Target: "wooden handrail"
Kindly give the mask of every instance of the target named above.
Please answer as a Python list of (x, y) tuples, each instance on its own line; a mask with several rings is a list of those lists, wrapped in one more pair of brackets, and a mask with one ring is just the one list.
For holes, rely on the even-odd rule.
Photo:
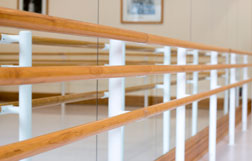
[(32, 36), (32, 43), (35, 45), (42, 45), (57, 46), (74, 47), (81, 47), (90, 48), (104, 48), (104, 43), (99, 43), (87, 41), (77, 40), (72, 40), (56, 38), (51, 38), (35, 36)]
[[(109, 56), (109, 53), (107, 52), (98, 52), (100, 53), (94, 52), (33, 52), (32, 55), (35, 56), (94, 56), (98, 55), (103, 56)], [(143, 53), (133, 52), (135, 53), (131, 52), (127, 52), (126, 54), (128, 58), (128, 56), (145, 57), (162, 57), (164, 56), (163, 53), (155, 53), (149, 52)], [(5, 56), (18, 56), (19, 53), (17, 52), (0, 52), (0, 56), (4, 55)], [(175, 49), (173, 52), (172, 50), (172, 58), (176, 58), (177, 57), (177, 53)], [(200, 54), (199, 57), (205, 57), (205, 56)], [(192, 57), (192, 55), (187, 55), (187, 57)], [(224, 57), (219, 57), (222, 58)], [(202, 53), (203, 55), (203, 52)]]
[(111, 66), (76, 66), (70, 67), (72, 66), (48, 67), (10, 67), (0, 68), (0, 85), (12, 85), (29, 84), (42, 83), (57, 82), (79, 80), (96, 79), (105, 78), (124, 77), (137, 76), (158, 74), (171, 73), (184, 72), (203, 71), (224, 69), (231, 68), (236, 68), (251, 67), (252, 64), (239, 64), (235, 65), (229, 64), (224, 64), (220, 65), (183, 65), (179, 66), (175, 65), (145, 65)]
[[(103, 56), (109, 56), (109, 53), (107, 52), (98, 52), (100, 53), (94, 52), (33, 52), (32, 55), (35, 56), (39, 55), (40, 56), (44, 56), (42, 55), (49, 56), (94, 56), (98, 55)], [(160, 53), (154, 53), (156, 54), (152, 53), (127, 53), (127, 57), (130, 56), (139, 56), (143, 57), (141, 56), (152, 57), (160, 57), (164, 55)], [(11, 55), (11, 56), (14, 55), (16, 56), (20, 53), (16, 52), (0, 52), (0, 55), (8, 55), (6, 56)]]
[[(32, 61), (32, 64), (46, 63), (49, 64), (62, 64), (69, 65), (67, 64), (78, 65), (101, 65), (110, 63), (108, 59), (97, 59), (99, 60), (93, 59), (94, 60), (88, 59), (67, 59), (69, 58), (63, 59), (65, 58), (59, 59), (35, 59), (33, 57)], [(126, 65), (149, 65), (162, 64), (163, 62), (164, 61), (152, 60), (127, 60), (125, 61)], [(0, 59), (0, 64), (6, 64), (11, 63), (18, 64), (19, 60), (17, 59)], [(199, 62), (198, 64), (202, 65), (207, 64), (204, 62)], [(175, 64), (178, 62), (176, 61), (171, 61), (171, 64)], [(191, 61), (187, 61), (187, 63), (192, 63), (192, 59)], [(223, 63), (218, 63), (221, 64)]]
[(0, 7), (0, 22), (1, 26), (6, 26), (20, 28), (42, 31), (57, 33), (68, 34), (82, 36), (102, 37), (105, 38), (114, 39), (144, 43), (161, 45), (181, 47), (193, 49), (206, 50), (213, 51), (231, 53), (229, 52), (234, 52), (237, 54), (241, 54), (252, 55), (252, 52), (241, 51), (225, 48), (220, 47), (212, 46), (186, 41), (169, 38), (145, 33), (111, 27), (107, 26), (88, 23), (73, 20), (45, 15), (28, 12), (16, 10), (5, 8)]
[[(58, 46), (69, 47), (88, 48), (93, 48), (95, 49), (100, 48), (100, 49), (104, 48), (106, 43), (104, 42), (98, 42), (100, 43), (90, 41), (76, 40), (65, 39), (57, 38), (53, 38), (36, 36), (32, 36), (32, 43), (35, 45), (41, 45)], [(151, 52), (155, 52), (157, 48), (153, 47), (136, 45), (130, 45), (126, 44), (126, 49), (129, 51), (134, 51)], [(13, 35), (15, 34), (4, 33), (4, 34)], [(171, 49), (174, 51), (175, 51), (175, 49)], [(1, 32), (0, 34), (1, 36)]]
[[(32, 107), (36, 107), (50, 105), (54, 105), (64, 103), (69, 103), (87, 100), (98, 98), (100, 98), (104, 96), (104, 92), (108, 92), (108, 90), (105, 90), (101, 91), (96, 91), (88, 92), (73, 94), (68, 94), (64, 96), (58, 95), (60, 96), (55, 96), (40, 98), (32, 99)], [(164, 82), (158, 82), (160, 83), (155, 83), (137, 86), (136, 86), (125, 88), (125, 92), (128, 93), (140, 91), (144, 90), (151, 89), (155, 88), (156, 84), (161, 84)], [(14, 102), (0, 103), (0, 107), (8, 105), (19, 106), (19, 102), (17, 101)], [(208, 76), (203, 76), (206, 75), (210, 74), (208, 73), (207, 73), (202, 76), (199, 76), (198, 81), (203, 80)], [(176, 81), (171, 81), (171, 85), (175, 85), (176, 83)], [(217, 74), (220, 76), (224, 74), (223, 72)]]
[[(62, 63), (67, 65), (67, 63), (74, 64), (79, 64), (92, 63), (96, 64), (98, 62), (106, 64), (107, 63), (108, 65), (109, 61), (109, 60), (100, 59), (96, 60), (80, 59), (33, 59), (32, 62), (35, 63), (39, 62), (42, 63)], [(130, 65), (131, 64), (152, 64), (161, 63), (164, 61), (160, 61), (138, 60), (126, 60), (126, 64)], [(0, 63), (5, 62), (12, 62), (16, 63), (20, 60), (16, 59), (0, 59)], [(176, 63), (176, 61), (173, 61), (173, 63)]]
[(170, 101), (166, 103), (163, 103), (143, 108), (119, 115), (101, 120), (93, 122), (70, 128), (58, 131), (23, 141), (6, 145), (0, 147), (0, 160), (5, 161), (18, 160), (36, 155), (62, 146), (94, 135), (125, 125), (135, 121), (156, 115), (161, 113), (165, 111), (175, 109), (176, 107), (189, 104), (195, 101), (199, 101), (209, 97), (212, 95), (217, 94), (226, 90), (251, 82), (252, 78), (251, 79), (245, 80), (205, 92)]
[[(49, 45), (54, 46), (77, 47), (94, 48), (100, 48), (100, 49), (104, 48), (106, 43), (100, 42), (100, 43), (88, 41), (73, 40), (54, 38), (50, 38), (34, 36), (32, 38), (33, 44), (38, 45)], [(144, 46), (130, 45), (126, 45), (126, 49), (129, 51), (136, 51), (151, 52), (155, 52), (156, 48), (154, 47)]]

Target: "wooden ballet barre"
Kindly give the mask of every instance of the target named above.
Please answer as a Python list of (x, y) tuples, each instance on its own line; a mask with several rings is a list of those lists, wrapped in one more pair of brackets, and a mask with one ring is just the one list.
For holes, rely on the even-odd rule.
[[(86, 63), (97, 63), (97, 60), (89, 60), (85, 59), (81, 60), (80, 59), (76, 60), (70, 59), (33, 59), (32, 62), (35, 63), (39, 62), (46, 63), (62, 63), (67, 65), (67, 63), (83, 64)], [(155, 64), (160, 63), (160, 64), (164, 61), (156, 61), (142, 60), (144, 61), (136, 60), (126, 60), (126, 64)], [(14, 63), (12, 62), (16, 63), (20, 60), (16, 59), (0, 59), (0, 63), (4, 62), (11, 63), (9, 62)], [(109, 62), (109, 60), (99, 59), (98, 60), (99, 63), (108, 64)], [(175, 61), (172, 63), (176, 63)]]
[[(100, 98), (105, 95), (104, 94), (105, 91), (99, 91), (98, 94), (95, 90), (94, 92), (89, 92), (74, 94), (70, 94), (63, 96), (60, 95), (58, 96), (45, 97), (41, 98), (32, 99), (32, 105), (33, 109), (35, 107), (51, 105), (55, 105), (63, 103), (69, 103), (81, 101), (93, 99), (97, 98), (96, 97)], [(11, 105), (16, 106), (20, 105), (19, 104), (18, 100), (13, 102), (1, 103), (0, 106)]]
[[(68, 94), (64, 96), (58, 95), (60, 96), (55, 96), (40, 98), (32, 99), (32, 107), (36, 107), (50, 105), (55, 105), (63, 103), (69, 103), (81, 101), (94, 99), (97, 98), (101, 98), (103, 97), (105, 92), (108, 92), (108, 90), (102, 90), (104, 91), (100, 91), (96, 92), (97, 91), (89, 92), (74, 94)], [(155, 83), (137, 86), (129, 87), (125, 88), (125, 92), (128, 93), (146, 90), (155, 88), (157, 84), (161, 84), (164, 82), (158, 82), (160, 83)], [(9, 105), (18, 106), (19, 104), (18, 100), (13, 102), (1, 103), (0, 102), (0, 107), (3, 106)], [(200, 81), (205, 79), (209, 74), (210, 73), (206, 72), (204, 73), (200, 73), (200, 75), (198, 79)], [(221, 76), (226, 73), (222, 72), (221, 72), (217, 74), (219, 75), (217, 76)], [(175, 85), (176, 83), (176, 81), (171, 81), (171, 85)]]
[[(60, 46), (66, 46), (77, 47), (94, 48), (98, 48), (102, 49), (105, 48), (105, 44), (107, 43), (100, 43), (87, 41), (73, 40), (64, 39), (54, 38), (47, 38), (43, 37), (33, 36), (32, 38), (33, 44), (38, 45), (43, 45)], [(126, 50), (133, 51), (151, 52), (155, 52), (156, 50), (156, 48), (154, 47), (145, 46), (129, 45), (126, 44)]]
[(212, 90), (189, 96), (179, 99), (173, 100), (168, 102), (150, 106), (112, 117), (97, 121), (66, 129), (58, 131), (32, 138), (27, 140), (14, 143), (6, 145), (0, 147), (0, 160), (5, 161), (15, 160), (19, 160), (39, 154), (43, 152), (49, 151), (88, 137), (125, 125), (138, 120), (154, 116), (168, 110), (172, 110), (179, 106), (187, 105), (195, 101), (199, 101), (229, 89), (243, 85), (252, 82), (252, 77), (251, 79), (245, 80), (232, 84), (225, 86)]
[[(35, 56), (53, 56), (94, 56), (98, 55), (103, 56), (109, 56), (109, 53), (107, 52), (33, 52), (32, 55)], [(159, 53), (126, 53), (128, 57), (129, 56), (137, 56), (141, 57), (145, 56), (150, 57), (163, 57), (163, 54)], [(17, 52), (0, 52), (0, 55), (9, 56), (15, 55), (16, 57), (19, 53)], [(175, 54), (174, 52), (173, 54)]]
[[(96, 55), (103, 56), (109, 56), (109, 53), (107, 52), (33, 52), (32, 55), (35, 56), (98, 56)], [(143, 53), (137, 53), (127, 52), (126, 54), (128, 58), (128, 56), (145, 57), (162, 57), (163, 59), (163, 53), (153, 53), (149, 52)], [(18, 56), (19, 53), (17, 52), (0, 52), (0, 56)], [(172, 58), (176, 58), (177, 57), (177, 53), (176, 51), (172, 51)], [(206, 57), (203, 55), (199, 54), (199, 57)], [(187, 55), (187, 57), (192, 57), (192, 55)], [(224, 57), (220, 57), (220, 59), (222, 58)], [(201, 52), (202, 54), (204, 53), (202, 52)]]
[(100, 37), (104, 38), (113, 39), (143, 43), (161, 45), (179, 47), (202, 50), (222, 52), (225, 53), (231, 53), (232, 51), (238, 54), (252, 55), (252, 52), (241, 51), (225, 48), (213, 46), (197, 43), (175, 39), (139, 32), (112, 27), (101, 25), (96, 24), (88, 23), (62, 18), (28, 12), (17, 10), (10, 9), (0, 7), (0, 25), (4, 26), (28, 29), (49, 32), (67, 34), (82, 36)]
[[(97, 49), (97, 48), (101, 49), (105, 48), (106, 43), (104, 42), (100, 42), (100, 43), (88, 41), (78, 40), (73, 40), (57, 38), (50, 38), (46, 37), (32, 36), (32, 44), (35, 45), (44, 45), (55, 46), (72, 47)], [(136, 45), (127, 45), (126, 43), (126, 50), (130, 51), (134, 51), (151, 52), (155, 52), (157, 48), (153, 47)], [(13, 35), (15, 34), (4, 33), (9, 35)], [(175, 51), (174, 49), (171, 50)]]
[[(32, 55), (35, 56), (72, 56), (98, 56), (96, 55), (103, 56), (109, 56), (109, 53), (101, 52), (69, 52), (52, 52), (33, 52)], [(127, 57), (131, 56), (134, 57), (163, 57), (163, 54), (159, 53), (126, 53)], [(19, 53), (17, 52), (0, 52), (0, 56), (18, 56)], [(171, 53), (174, 54), (175, 56), (175, 53)]]
[[(97, 48), (101, 49), (105, 48), (105, 44), (107, 43), (101, 43), (86, 41), (75, 40), (71, 40), (55, 38), (47, 38), (43, 37), (33, 36), (32, 38), (33, 44), (38, 45), (44, 45), (59, 46), (63, 46), (78, 47), (93, 48)], [(134, 51), (151, 52), (155, 52), (156, 48), (152, 47), (145, 46), (127, 45), (126, 43), (126, 50)]]
[(54, 67), (56, 66), (48, 67), (10, 67), (0, 68), (0, 85), (12, 85), (29, 84), (44, 83), (57, 82), (78, 80), (97, 79), (105, 78), (126, 77), (159, 74), (185, 72), (201, 71), (216, 70), (232, 68), (238, 68), (251, 67), (252, 64), (222, 64), (220, 65), (160, 65), (139, 65), (117, 66), (64, 66)]
[[(33, 66), (35, 64), (47, 63), (45, 64), (53, 64), (49, 66), (51, 66), (57, 64), (70, 65), (68, 64), (75, 65), (100, 65), (109, 64), (109, 60), (100, 59), (96, 60), (80, 59), (76, 60), (76, 59), (67, 59), (61, 58), (63, 59), (33, 59), (32, 62)], [(125, 61), (126, 65), (148, 65), (163, 64), (163, 61), (158, 60), (160, 61), (140, 60), (127, 60)], [(0, 64), (18, 64), (19, 60), (17, 59), (0, 59)], [(172, 61), (171, 64), (175, 64), (178, 62), (176, 61)], [(198, 63), (202, 65), (203, 65), (207, 63), (201, 62)], [(187, 61), (187, 63), (192, 63), (192, 61)], [(220, 62), (219, 64), (221, 64)]]
[(96, 48), (104, 48), (104, 43), (91, 42), (87, 41), (75, 40), (71, 40), (55, 38), (48, 38), (44, 37), (32, 36), (32, 44), (37, 45), (47, 45), (54, 46), (75, 47)]
[[(64, 39), (54, 38), (47, 38), (43, 37), (33, 36), (32, 39), (34, 45), (43, 45), (58, 46), (62, 46), (67, 47), (65, 46), (76, 47), (94, 48), (96, 49), (97, 48), (101, 49), (105, 48), (105, 44), (107, 43), (100, 43), (87, 41), (73, 40)], [(131, 45), (127, 45), (126, 43), (126, 50), (133, 51), (151, 52), (155, 52), (156, 50), (156, 48), (154, 47)]]

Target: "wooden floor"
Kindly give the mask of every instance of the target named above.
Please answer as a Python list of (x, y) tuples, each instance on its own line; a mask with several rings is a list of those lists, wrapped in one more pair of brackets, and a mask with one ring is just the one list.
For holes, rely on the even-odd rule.
[[(125, 152), (124, 161), (152, 161), (162, 155), (162, 115), (156, 116), (130, 124), (125, 127)], [(33, 137), (62, 129), (75, 126), (107, 117), (107, 107), (103, 106), (95, 107), (97, 106), (73, 105), (67, 105), (65, 116), (61, 118), (61, 114), (60, 106), (54, 106), (36, 109), (33, 110)], [(52, 161), (56, 160), (67, 161), (80, 161), (84, 160), (91, 161), (107, 161), (107, 133), (102, 133), (102, 134), (88, 138), (52, 151), (41, 154), (33, 157), (33, 161), (45, 161), (43, 160)], [(0, 118), (0, 126), (1, 130), (0, 135), (0, 145), (16, 142), (18, 139), (18, 115), (2, 115)], [(202, 108), (199, 112), (199, 121), (198, 125), (200, 130), (208, 126), (208, 121), (209, 115), (208, 110)], [(170, 113), (172, 117), (171, 122), (171, 148), (174, 147), (175, 141), (175, 110)], [(187, 110), (186, 117), (186, 138), (190, 137), (191, 131), (191, 110)], [(218, 111), (218, 118), (223, 116), (222, 111)], [(134, 110), (139, 108), (130, 107), (125, 110)]]
[[(248, 129), (246, 132), (242, 132), (241, 125), (240, 123), (236, 129), (235, 145), (231, 146), (228, 145), (228, 136), (225, 137), (217, 146), (216, 161), (251, 161), (252, 159), (252, 121), (251, 116), (250, 114), (248, 121)], [(199, 161), (208, 161), (208, 154), (207, 154)]]

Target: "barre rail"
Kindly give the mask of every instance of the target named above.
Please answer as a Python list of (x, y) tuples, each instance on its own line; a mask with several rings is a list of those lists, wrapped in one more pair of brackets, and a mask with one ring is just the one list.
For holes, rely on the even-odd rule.
[(142, 43), (162, 45), (171, 46), (181, 47), (193, 49), (205, 50), (221, 52), (226, 53), (233, 53), (239, 54), (252, 55), (252, 52), (242, 51), (225, 48), (207, 45), (186, 41), (169, 38), (145, 33), (111, 27), (107, 26), (88, 23), (67, 19), (27, 12), (21, 11), (0, 7), (0, 22), (2, 26), (14, 27), (18, 28), (22, 28), (34, 30), (50, 32), (83, 36), (100, 37), (120, 40), (137, 42)]
[[(73, 40), (57, 38), (41, 37), (37, 36), (33, 36), (32, 39), (33, 45), (40, 45), (59, 46), (70, 47), (85, 48), (89, 48), (98, 49), (96, 48), (102, 49), (106, 47), (106, 43), (104, 42), (100, 42), (100, 43), (89, 41), (77, 40)], [(127, 45), (126, 48), (127, 50), (134, 51), (151, 52), (155, 52), (157, 48), (153, 47), (144, 46), (136, 45)], [(5, 33), (4, 34), (12, 35), (14, 34)], [(3, 33), (0, 33), (1, 37)]]
[[(104, 90), (102, 91), (97, 92), (95, 91), (82, 93), (63, 95), (65, 96), (54, 96), (41, 98), (37, 98), (32, 100), (32, 107), (37, 107), (42, 106), (59, 104), (64, 103), (69, 103), (87, 100), (98, 98), (102, 98), (103, 97), (105, 92), (108, 92), (108, 90)], [(136, 86), (125, 88), (125, 92), (127, 93), (140, 91), (144, 90), (151, 89), (155, 88), (156, 84), (162, 84), (162, 82), (158, 82), (160, 83), (155, 83), (144, 85)], [(14, 102), (0, 103), (0, 107), (3, 106), (9, 105), (18, 106), (18, 101), (16, 101)], [(199, 80), (203, 80), (207, 77), (206, 76), (203, 76), (199, 77)], [(176, 81), (171, 81), (171, 85), (175, 85), (176, 83)], [(224, 74), (220, 72), (219, 76)]]
[(239, 68), (248, 67), (252, 66), (252, 64), (238, 64), (236, 65), (232, 64), (222, 65), (162, 65), (145, 65), (117, 66), (93, 66), (61, 67), (12, 67), (0, 68), (0, 85), (9, 85), (32, 84), (41, 83), (58, 82), (74, 80), (78, 80), (97, 79), (101, 78), (124, 77), (137, 76), (159, 74), (170, 73), (199, 71), (216, 70), (230, 68)]
[(0, 148), (0, 160), (4, 161), (15, 160), (19, 160), (28, 157), (60, 147), (67, 144), (77, 141), (81, 139), (101, 133), (127, 124), (137, 120), (153, 116), (161, 113), (168, 110), (171, 110), (179, 106), (184, 105), (207, 98), (210, 96), (241, 85), (251, 82), (252, 78), (245, 80), (239, 82), (218, 88), (205, 92), (198, 94), (193, 95), (170, 101), (166, 103), (163, 103), (136, 110), (105, 119), (89, 123), (71, 128), (63, 130), (40, 136), (34, 138), (19, 142), (2, 146)]
[[(39, 64), (53, 64), (50, 66), (57, 66), (54, 64), (66, 65), (70, 65), (68, 64), (75, 65), (99, 65), (108, 64), (109, 62), (109, 60), (105, 59), (100, 59), (97, 63), (97, 60), (85, 59), (32, 59), (32, 61), (34, 65)], [(126, 60), (126, 65), (149, 65), (162, 64), (162, 61), (158, 61), (142, 60)], [(0, 59), (0, 64), (18, 64), (18, 59)], [(176, 61), (172, 61), (171, 64), (176, 64)], [(199, 62), (200, 65), (206, 64), (203, 62)], [(192, 60), (191, 62), (188, 63), (192, 63)], [(221, 64), (220, 62), (219, 64)]]
[[(33, 56), (38, 56), (36, 55), (43, 56), (94, 56), (98, 55), (103, 56), (109, 56), (109, 53), (105, 52), (98, 52), (100, 53), (94, 52), (33, 52)], [(130, 52), (126, 54), (128, 55), (126, 56), (147, 57), (163, 57), (163, 54), (161, 53), (155, 53), (147, 52), (143, 54), (144, 53), (137, 53)], [(9, 56), (18, 55), (18, 52), (0, 52), (0, 55)], [(172, 54), (175, 58), (177, 55), (176, 51), (172, 51)], [(189, 58), (192, 55), (188, 55)], [(200, 58), (203, 55), (199, 55)]]

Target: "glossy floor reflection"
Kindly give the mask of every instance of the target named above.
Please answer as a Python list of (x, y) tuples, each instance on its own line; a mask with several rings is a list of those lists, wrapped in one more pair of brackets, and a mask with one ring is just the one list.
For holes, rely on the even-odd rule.
[[(236, 127), (235, 141), (235, 145), (231, 146), (228, 145), (228, 136), (227, 136), (220, 142), (217, 145), (216, 161), (251, 161), (252, 159), (252, 123), (251, 114), (248, 118), (248, 129), (246, 132), (242, 132), (242, 128), (241, 123)], [(207, 154), (200, 160), (203, 161), (208, 161), (208, 154)]]
[[(99, 106), (99, 107), (87, 105), (67, 105), (66, 112), (64, 117), (61, 116), (61, 110), (60, 106), (55, 106), (33, 109), (33, 136), (37, 136), (62, 129), (71, 127), (102, 119), (107, 117), (107, 106)], [(125, 153), (124, 158), (125, 161), (150, 161), (155, 159), (162, 155), (162, 115), (149, 118), (132, 123), (125, 126), (125, 145), (124, 149)], [(107, 161), (107, 132), (106, 132), (71, 144), (33, 157), (33, 161), (45, 161), (43, 160), (52, 161), (56, 160), (67, 161), (81, 161), (85, 160), (90, 161)], [(18, 115), (2, 115), (0, 118), (0, 125), (1, 129), (0, 138), (0, 145), (16, 142), (18, 139)], [(209, 115), (208, 110), (203, 109), (199, 111), (199, 123), (198, 121), (199, 130), (209, 125), (208, 122)], [(172, 117), (171, 122), (171, 148), (174, 147), (175, 141), (175, 110), (170, 113)], [(186, 117), (186, 136), (189, 137), (191, 133), (191, 110), (187, 110)], [(128, 111), (139, 109), (132, 107), (126, 107)], [(218, 117), (222, 117), (222, 111), (218, 111)]]

